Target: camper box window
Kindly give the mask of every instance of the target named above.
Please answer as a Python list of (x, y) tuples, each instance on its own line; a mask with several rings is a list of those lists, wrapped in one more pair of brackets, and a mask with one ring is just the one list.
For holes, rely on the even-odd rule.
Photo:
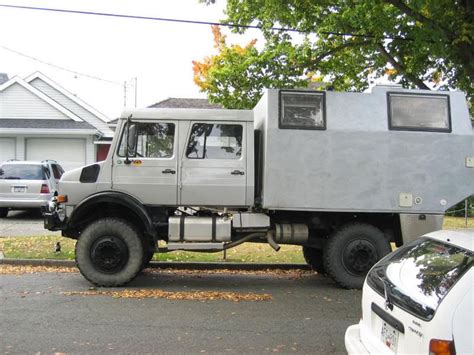
[(325, 92), (291, 91), (280, 91), (279, 95), (279, 128), (284, 129), (300, 129), (323, 130), (326, 128), (325, 115)]
[(387, 93), (389, 125), (391, 130), (429, 131), (438, 132), (451, 132), (449, 95), (432, 94), (425, 95), (419, 94)]

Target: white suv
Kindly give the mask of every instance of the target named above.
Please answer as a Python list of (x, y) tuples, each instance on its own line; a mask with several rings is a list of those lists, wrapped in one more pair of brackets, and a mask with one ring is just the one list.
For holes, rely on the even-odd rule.
[(43, 206), (47, 205), (57, 189), (57, 184), (64, 171), (56, 161), (50, 160), (42, 161), (6, 161), (0, 165), (0, 218), (6, 217), (9, 210), (33, 209), (39, 209)]
[(380, 261), (369, 271), (363, 288), (362, 303), (362, 318), (359, 323), (348, 328), (345, 335), (345, 345), (349, 354), (404, 354), (408, 353), (427, 354), (474, 354), (473, 336), (474, 332), (473, 322), (474, 300), (474, 271), (472, 267), (474, 260), (474, 230), (444, 231), (432, 232), (424, 236), (388, 255)]

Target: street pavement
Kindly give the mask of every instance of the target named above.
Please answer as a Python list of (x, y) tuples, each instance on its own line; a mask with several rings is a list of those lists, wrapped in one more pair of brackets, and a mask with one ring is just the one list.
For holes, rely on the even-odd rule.
[(0, 218), (0, 237), (36, 236), (47, 235), (60, 235), (60, 232), (52, 232), (44, 229), (42, 216), (39, 210), (31, 210), (27, 211), (9, 211), (7, 218)]
[(158, 289), (174, 293), (182, 291), (223, 291), (227, 292), (267, 294), (273, 298), (269, 301), (183, 300), (155, 299), (141, 299), (92, 295), (72, 295), (63, 293), (89, 291), (91, 286), (79, 273), (42, 273), (19, 275), (0, 275), (0, 353), (22, 354), (27, 353), (145, 353), (185, 354), (226, 353), (290, 353), (323, 354), (344, 352), (344, 333), (347, 326), (359, 322), (361, 291), (339, 289), (330, 279), (313, 273), (292, 273), (283, 276), (272, 273), (254, 274), (230, 273), (226, 274), (161, 270), (143, 273), (125, 288), (111, 290), (131, 290), (144, 289), (151, 291)]

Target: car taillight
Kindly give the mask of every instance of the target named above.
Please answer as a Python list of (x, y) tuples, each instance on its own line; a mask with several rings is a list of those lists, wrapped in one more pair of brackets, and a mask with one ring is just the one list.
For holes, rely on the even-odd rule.
[(431, 339), (429, 346), (429, 354), (432, 355), (455, 355), (454, 342), (452, 341), (436, 339)]
[(47, 184), (42, 184), (40, 193), (45, 194), (51, 193), (50, 192), (50, 190)]

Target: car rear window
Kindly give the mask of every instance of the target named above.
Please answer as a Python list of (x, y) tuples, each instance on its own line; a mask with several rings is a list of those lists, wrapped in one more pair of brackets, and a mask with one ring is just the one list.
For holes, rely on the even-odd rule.
[(377, 264), (368, 274), (367, 281), (372, 288), (384, 297), (388, 297), (390, 302), (412, 314), (424, 320), (431, 320), (441, 302), (456, 283), (470, 268), (473, 264), (473, 253), (462, 248), (428, 238), (421, 238), (401, 248)]
[(23, 180), (46, 180), (45, 173), (43, 166), (39, 165), (21, 164), (5, 164), (0, 167), (0, 179)]

